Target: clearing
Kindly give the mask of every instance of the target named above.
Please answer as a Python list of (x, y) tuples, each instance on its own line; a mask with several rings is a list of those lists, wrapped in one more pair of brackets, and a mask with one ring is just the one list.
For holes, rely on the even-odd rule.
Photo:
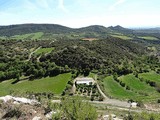
[(123, 35), (112, 35), (110, 36), (115, 37), (126, 40), (131, 40), (133, 38)]
[(49, 53), (53, 50), (54, 50), (53, 46), (52, 48), (42, 48), (38, 49), (35, 53), (37, 55), (44, 53), (44, 54)]
[(15, 35), (10, 38), (17, 39), (23, 39), (21, 40), (25, 39), (29, 39), (33, 40), (38, 39), (42, 37), (44, 33), (42, 32), (38, 32), (34, 33), (27, 34), (19, 35)]

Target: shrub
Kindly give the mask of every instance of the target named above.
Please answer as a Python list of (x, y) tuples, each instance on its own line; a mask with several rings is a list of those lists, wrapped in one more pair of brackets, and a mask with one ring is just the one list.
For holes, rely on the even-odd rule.
[(160, 99), (159, 100), (158, 98), (157, 103), (160, 103)]
[(125, 87), (125, 82), (124, 84), (121, 80), (120, 85), (123, 87)]
[(144, 105), (142, 101), (138, 101), (137, 104), (137, 106), (142, 108), (143, 106), (144, 108)]
[(14, 117), (19, 118), (21, 116), (22, 112), (16, 109), (14, 109), (9, 111), (2, 117), (3, 119), (8, 118), (13, 118)]

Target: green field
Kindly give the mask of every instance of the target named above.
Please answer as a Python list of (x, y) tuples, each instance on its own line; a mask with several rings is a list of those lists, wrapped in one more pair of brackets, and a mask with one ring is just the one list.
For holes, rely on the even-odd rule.
[(131, 40), (133, 38), (123, 35), (112, 35), (110, 36), (115, 37), (126, 40)]
[(41, 48), (36, 51), (35, 54), (37, 54), (37, 55), (42, 53), (46, 54), (44, 53), (49, 53), (53, 50), (54, 50), (53, 46), (52, 48)]
[(48, 77), (40, 79), (38, 79), (31, 81), (26, 80), (22, 81), (19, 82), (15, 84), (10, 84), (14, 81), (13, 79), (11, 80), (5, 81), (1, 83), (0, 84), (0, 96), (6, 95), (10, 93), (10, 91), (15, 91), (15, 93), (19, 93), (19, 94), (27, 92), (25, 91), (36, 92), (51, 92), (55, 94), (61, 94), (63, 90), (64, 90), (66, 86), (68, 81), (71, 79), (71, 74), (69, 73), (65, 73), (67, 74), (61, 74), (57, 76), (53, 77)]
[(133, 74), (128, 74), (130, 75), (127, 75), (119, 77), (120, 82), (121, 81), (123, 81), (124, 84), (130, 87), (130, 90), (126, 90), (126, 88), (121, 86), (119, 83), (114, 80), (112, 76), (106, 77), (107, 78), (103, 79), (103, 83), (105, 91), (105, 94), (114, 98), (123, 99), (132, 99), (137, 101), (141, 100), (139, 101), (149, 102), (147, 101), (153, 102), (151, 101), (156, 102), (160, 95), (160, 93), (158, 93), (154, 87), (150, 87), (149, 85), (144, 82), (142, 82), (137, 78), (132, 75)]
[(140, 36), (142, 37), (137, 37), (139, 38), (147, 40), (158, 40), (158, 38), (150, 36)]
[(157, 93), (157, 91), (152, 87), (147, 84), (145, 83), (147, 82), (142, 82), (132, 74), (128, 74), (130, 75), (127, 75), (119, 77), (119, 80), (126, 84), (126, 85), (130, 87), (130, 89), (136, 92), (147, 94), (151, 94), (152, 96), (153, 93)]
[(121, 87), (113, 78), (113, 76), (108, 76), (110, 77), (106, 77), (103, 81), (103, 84), (105, 89), (105, 93), (110, 96), (116, 98), (123, 99), (132, 98), (136, 96), (137, 96), (137, 94), (131, 91), (125, 90), (125, 88)]
[(38, 39), (42, 37), (44, 33), (42, 32), (36, 32), (38, 33), (34, 33), (34, 35), (31, 39), (33, 40)]
[(138, 78), (143, 78), (147, 80), (153, 81), (157, 83), (160, 83), (160, 75), (154, 72), (150, 72), (146, 73), (142, 73), (138, 75), (140, 77)]
[(32, 39), (33, 40), (38, 39), (42, 37), (44, 33), (42, 32), (36, 32), (38, 33), (33, 33), (20, 35), (15, 35), (10, 38), (17, 39), (23, 39), (21, 40), (26, 39)]

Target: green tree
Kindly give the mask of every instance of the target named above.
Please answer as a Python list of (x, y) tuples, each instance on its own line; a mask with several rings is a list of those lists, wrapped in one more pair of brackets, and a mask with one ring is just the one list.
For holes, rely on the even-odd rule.
[[(97, 118), (97, 112), (95, 108), (88, 102), (84, 101), (82, 101), (82, 99), (78, 97), (70, 98), (72, 97), (66, 97), (68, 98), (63, 98), (61, 102), (60, 112), (53, 116), (53, 119), (55, 115), (55, 120), (58, 119), (57, 117), (58, 115), (59, 119), (61, 119), (63, 116), (63, 118), (67, 118), (67, 120), (96, 120)], [(60, 114), (62, 115), (59, 115)]]

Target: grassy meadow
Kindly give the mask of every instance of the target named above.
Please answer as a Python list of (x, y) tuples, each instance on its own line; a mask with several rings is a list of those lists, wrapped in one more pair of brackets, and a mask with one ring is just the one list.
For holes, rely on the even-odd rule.
[(33, 40), (38, 39), (42, 37), (44, 33), (42, 32), (38, 32), (34, 33), (27, 34), (19, 35), (15, 35), (10, 38), (16, 39), (20, 39), (24, 40), (25, 39), (29, 39)]
[(105, 77), (107, 78), (103, 79), (103, 83), (105, 91), (106, 94), (114, 98), (124, 99), (131, 98), (132, 98), (137, 95), (137, 94), (131, 91), (124, 90), (126, 89), (124, 88), (117, 83), (113, 78), (113, 76), (108, 76), (110, 77)]
[[(148, 101), (153, 102), (157, 101), (158, 98), (159, 100), (160, 93), (157, 92), (155, 88), (150, 86), (144, 81), (140, 81), (140, 79), (135, 77), (133, 74), (129, 74), (129, 75), (120, 76), (118, 79), (122, 82), (125, 83), (125, 87), (122, 87), (118, 82), (113, 79), (113, 76), (109, 76), (104, 79), (103, 80), (103, 84), (106, 95), (110, 96), (114, 98), (123, 99), (131, 99), (139, 101), (139, 100), (142, 101), (146, 102)], [(129, 89), (126, 89), (126, 88), (128, 85)]]
[(61, 74), (57, 76), (53, 77), (49, 77), (38, 79), (31, 81), (27, 80), (21, 81), (15, 84), (12, 84), (13, 81), (16, 81), (14, 79), (8, 80), (0, 83), (0, 96), (6, 95), (11, 93), (10, 92), (10, 91), (14, 91), (15, 93), (19, 93), (19, 94), (27, 92), (27, 91), (32, 92), (51, 92), (55, 94), (61, 94), (62, 92), (65, 88), (67, 84), (67, 83), (71, 78), (71, 73), (67, 73), (65, 74)]
[(160, 75), (156, 73), (153, 71), (152, 72), (142, 73), (137, 76), (140, 78), (144, 78), (145, 80), (149, 80), (160, 84)]

